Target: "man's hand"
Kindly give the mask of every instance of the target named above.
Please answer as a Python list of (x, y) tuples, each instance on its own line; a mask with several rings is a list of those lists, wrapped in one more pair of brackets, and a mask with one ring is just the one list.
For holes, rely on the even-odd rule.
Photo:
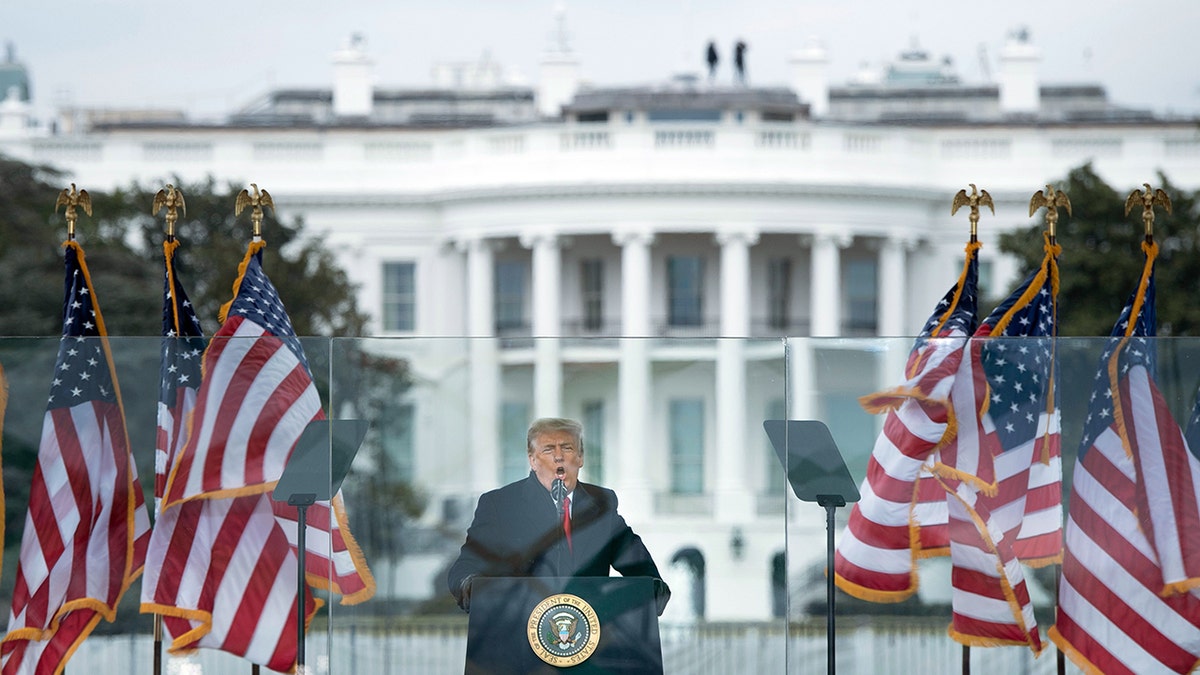
[(460, 592), (458, 598), (458, 604), (464, 611), (469, 613), (470, 607), (471, 588), (473, 579), (475, 575), (469, 575), (461, 581)]
[(654, 578), (654, 590), (657, 613), (658, 617), (662, 615), (671, 596), (671, 592), (667, 584), (662, 579)]

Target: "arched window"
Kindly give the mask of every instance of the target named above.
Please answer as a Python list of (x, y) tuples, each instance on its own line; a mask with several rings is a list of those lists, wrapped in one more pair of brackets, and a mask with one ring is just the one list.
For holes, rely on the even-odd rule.
[(689, 599), (691, 601), (682, 603), (684, 607), (690, 610), (690, 619), (702, 619), (705, 615), (705, 559), (699, 549), (691, 547), (681, 549), (672, 556), (671, 560), (672, 576), (676, 579), (687, 579), (687, 585), (684, 589), (672, 587), (673, 595), (680, 600)]

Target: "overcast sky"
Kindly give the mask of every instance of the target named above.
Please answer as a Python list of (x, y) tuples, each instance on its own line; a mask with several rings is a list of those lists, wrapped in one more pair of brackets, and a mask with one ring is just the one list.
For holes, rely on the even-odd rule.
[[(553, 33), (555, 0), (206, 0), (189, 4), (145, 0), (62, 0), (49, 4), (20, 0), (0, 0), (0, 39), (15, 44), (17, 58), (31, 70), (36, 108), (42, 115), (64, 102), (84, 106), (176, 108), (211, 117), (235, 110), (274, 86), (329, 87), (331, 80), (330, 56), (355, 31), (363, 34), (376, 65), (375, 77), (382, 86), (426, 86), (434, 63), (477, 60), (485, 53), (530, 84), (536, 79), (538, 59)], [(996, 57), (1008, 31), (1028, 25), (1033, 43), (1042, 50), (1042, 82), (1089, 82), (1105, 84), (1112, 100), (1125, 106), (1200, 114), (1200, 3), (1196, 0), (928, 0), (921, 2), (879, 0), (566, 0), (566, 25), (585, 80), (599, 84), (650, 84), (686, 69), (701, 73), (705, 43), (714, 38), (722, 53), (721, 76), (729, 79), (733, 43), (741, 38), (748, 44), (747, 69), (753, 84), (786, 84), (788, 56), (812, 35), (823, 41), (829, 53), (831, 83), (845, 82), (863, 63), (878, 67), (915, 42), (936, 57), (951, 56), (963, 81), (981, 84), (996, 68)]]

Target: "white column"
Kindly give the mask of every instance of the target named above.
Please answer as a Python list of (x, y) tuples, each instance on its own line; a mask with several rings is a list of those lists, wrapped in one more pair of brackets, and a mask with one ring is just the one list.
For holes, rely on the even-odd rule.
[(810, 338), (791, 338), (788, 342), (787, 380), (789, 401), (788, 406), (788, 418), (801, 420), (816, 419), (817, 414), (815, 378), (813, 366), (814, 358), (814, 340)]
[(621, 493), (622, 510), (636, 517), (648, 517), (651, 512), (652, 498), (649, 474), (647, 445), (650, 438), (651, 372), (649, 357), (650, 313), (651, 263), (650, 248), (655, 236), (647, 230), (625, 230), (614, 233), (613, 242), (622, 247), (621, 282), (622, 339), (619, 352), (618, 377), (620, 444), (617, 461), (609, 464), (612, 468), (610, 482)]
[(532, 249), (532, 334), (535, 340), (534, 389), (534, 417), (561, 416), (562, 397), (561, 330), (561, 255), (558, 237), (553, 233), (539, 232), (523, 234), (520, 239), (523, 246)]
[(467, 253), (467, 266), (469, 358), (469, 413), (472, 432), (471, 469), (471, 487), (478, 493), (495, 487), (499, 478), (500, 456), (498, 405), (500, 370), (497, 345), (494, 336), (494, 264), (492, 241), (477, 236), (459, 244)]
[(841, 292), (840, 249), (848, 246), (853, 239), (850, 235), (819, 233), (812, 236), (812, 240), (811, 327), (810, 334), (814, 337), (835, 337), (841, 335)]
[(747, 436), (745, 339), (750, 333), (750, 262), (749, 247), (757, 242), (757, 233), (747, 229), (734, 229), (717, 234), (716, 239), (721, 247), (720, 262), (721, 338), (717, 345), (716, 380), (716, 483), (714, 492), (717, 521), (742, 525), (754, 516), (753, 494), (747, 482), (745, 454), (749, 443)]
[(906, 271), (906, 250), (911, 248), (911, 242), (899, 237), (885, 237), (880, 244), (879, 261), (877, 320), (878, 324), (877, 335), (890, 337), (906, 335), (905, 319), (906, 315), (905, 300), (907, 296)]
[(750, 264), (749, 247), (757, 243), (758, 233), (748, 229), (742, 229), (718, 233), (715, 238), (721, 247), (720, 266), (721, 336), (726, 337), (748, 337), (750, 333)]
[(621, 259), (622, 337), (646, 337), (652, 335), (650, 315), (651, 269), (650, 248), (654, 241), (654, 234), (648, 231), (638, 230), (624, 230), (613, 233), (613, 242), (622, 247)]

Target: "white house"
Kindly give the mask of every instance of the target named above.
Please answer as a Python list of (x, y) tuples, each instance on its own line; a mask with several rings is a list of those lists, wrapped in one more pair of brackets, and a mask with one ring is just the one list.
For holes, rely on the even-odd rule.
[[(399, 467), (432, 498), (422, 523), (462, 531), (477, 493), (524, 474), (524, 428), (532, 417), (560, 414), (583, 419), (593, 449), (584, 473), (618, 490), (624, 511), (662, 563), (705, 574), (704, 616), (719, 619), (767, 618), (779, 612), (781, 553), (789, 545), (793, 574), (823, 559), (823, 511), (787, 501), (760, 421), (783, 416), (824, 419), (860, 472), (877, 428), (856, 399), (897, 379), (908, 341), (879, 339), (914, 335), (960, 269), (968, 229), (964, 214), (949, 215), (952, 196), (971, 182), (991, 192), (997, 207), (981, 221), (983, 295), (1001, 296), (1022, 271), (997, 251), (998, 232), (1027, 226), (1029, 195), (1088, 160), (1111, 185), (1133, 189), (1163, 170), (1177, 185), (1200, 187), (1200, 132), (1194, 119), (1176, 119), (1114, 104), (1099, 85), (1040, 83), (1037, 48), (1021, 33), (999, 55), (997, 82), (970, 85), (918, 48), (903, 52), (885, 73), (844, 84), (828, 83), (826, 55), (814, 42), (795, 52), (788, 87), (729, 87), (678, 76), (653, 87), (603, 88), (583, 84), (584, 65), (560, 42), (547, 50), (536, 86), (509, 85), (496, 63), (443, 65), (429, 90), (376, 87), (365, 41), (356, 38), (335, 53), (333, 85), (273, 91), (220, 123), (195, 123), (177, 115), (68, 111), (54, 126), (29, 124), (27, 103), (14, 93), (0, 107), (0, 153), (68, 169), (74, 182), (93, 190), (178, 176), (252, 181), (270, 190), (284, 217), (300, 215), (339, 257), (356, 284), (376, 337), (375, 348), (410, 356), (419, 384), (383, 424)], [(400, 564), (413, 586), (388, 590), (395, 596), (427, 594), (448, 552), (435, 548)]]

